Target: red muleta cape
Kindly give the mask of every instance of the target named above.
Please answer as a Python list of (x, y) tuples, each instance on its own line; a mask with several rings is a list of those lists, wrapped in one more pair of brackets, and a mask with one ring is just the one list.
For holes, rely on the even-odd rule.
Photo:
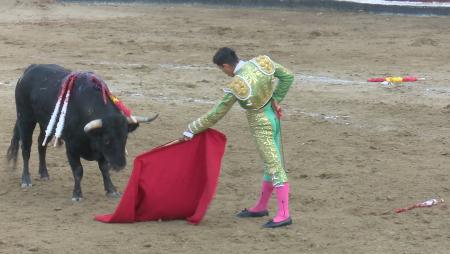
[(225, 135), (213, 129), (209, 129), (197, 135), (190, 141), (159, 147), (144, 153), (135, 158), (133, 170), (127, 186), (118, 206), (113, 214), (99, 215), (95, 216), (96, 220), (107, 223), (129, 223), (143, 221), (184, 219), (193, 224), (197, 224), (201, 222), (215, 193), (221, 166), (221, 160), (225, 151), (226, 139)]

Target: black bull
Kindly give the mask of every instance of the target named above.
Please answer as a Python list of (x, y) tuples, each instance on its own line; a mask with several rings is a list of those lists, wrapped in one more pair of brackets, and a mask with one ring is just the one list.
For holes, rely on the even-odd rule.
[[(83, 175), (83, 169), (80, 158), (92, 161), (97, 161), (103, 177), (105, 192), (109, 195), (118, 195), (109, 175), (109, 169), (120, 170), (126, 166), (126, 144), (128, 133), (133, 131), (139, 126), (139, 122), (149, 122), (155, 119), (157, 115), (153, 118), (137, 117), (126, 118), (118, 109), (109, 98), (104, 102), (102, 91), (93, 82), (89, 75), (80, 75), (76, 80), (72, 89), (65, 119), (65, 123), (61, 138), (65, 142), (67, 156), (75, 181), (72, 200), (78, 201), (82, 198), (81, 183)], [(46, 150), (49, 140), (43, 145), (45, 131), (56, 104), (63, 81), (72, 72), (57, 65), (32, 65), (27, 68), (17, 84), (15, 92), (17, 118), (11, 142), (7, 155), (7, 159), (16, 162), (19, 148), (19, 140), (22, 144), (23, 169), (22, 178), (22, 187), (32, 187), (29, 171), (29, 161), (32, 142), (32, 134), (37, 123), (40, 128), (40, 134), (38, 138), (39, 170), (40, 177), (45, 180), (49, 179), (46, 163)]]

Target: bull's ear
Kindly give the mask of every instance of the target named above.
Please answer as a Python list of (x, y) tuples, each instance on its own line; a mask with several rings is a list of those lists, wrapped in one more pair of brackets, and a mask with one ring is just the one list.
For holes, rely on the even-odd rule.
[(96, 129), (91, 129), (90, 131), (86, 132), (87, 135), (93, 137), (99, 136), (103, 134), (103, 128), (98, 128)]
[(139, 127), (139, 123), (133, 123), (131, 124), (132, 123), (128, 124), (128, 131), (129, 133), (134, 131)]

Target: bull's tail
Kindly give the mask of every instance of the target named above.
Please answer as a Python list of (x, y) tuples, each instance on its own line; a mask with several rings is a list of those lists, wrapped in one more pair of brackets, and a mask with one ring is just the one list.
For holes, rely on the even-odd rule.
[(13, 136), (11, 140), (11, 143), (7, 151), (7, 155), (6, 155), (8, 163), (11, 161), (13, 161), (13, 166), (15, 169), (17, 162), (18, 152), (19, 148), (20, 136), (19, 129), (17, 121), (16, 122), (13, 132)]

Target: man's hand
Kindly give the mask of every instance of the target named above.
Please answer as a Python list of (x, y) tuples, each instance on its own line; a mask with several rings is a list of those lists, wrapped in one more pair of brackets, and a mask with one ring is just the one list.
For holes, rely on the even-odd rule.
[(272, 103), (272, 107), (276, 114), (278, 119), (282, 119), (281, 118), (283, 115), (281, 107), (273, 98)]
[(187, 130), (183, 132), (183, 135), (181, 139), (185, 141), (191, 140), (194, 136), (194, 134)]

